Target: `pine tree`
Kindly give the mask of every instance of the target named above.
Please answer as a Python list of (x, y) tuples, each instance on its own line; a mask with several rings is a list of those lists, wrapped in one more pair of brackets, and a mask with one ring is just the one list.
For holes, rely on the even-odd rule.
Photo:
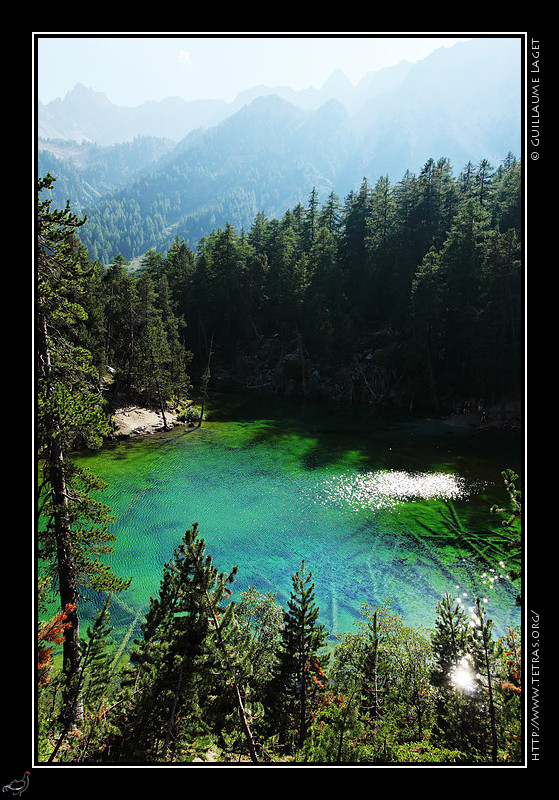
[[(229, 698), (227, 705), (228, 712), (237, 707), (253, 760), (256, 760), (255, 746), (247, 721), (227, 639), (228, 630), (233, 618), (233, 603), (225, 603), (231, 594), (226, 585), (235, 579), (236, 566), (229, 575), (219, 573), (206, 553), (204, 540), (198, 538), (198, 527), (196, 523), (185, 534), (172, 559), (165, 565), (158, 598), (152, 598), (143, 628), (143, 639), (136, 642), (130, 658), (131, 664), (125, 683), (130, 693), (126, 709), (119, 722), (121, 733), (115, 746), (118, 761), (178, 761), (187, 760), (197, 738), (219, 732), (224, 722), (219, 711), (225, 697)], [(227, 688), (232, 677), (233, 695)]]
[(337, 236), (339, 229), (340, 219), (342, 207), (335, 192), (331, 192), (326, 201), (320, 210), (318, 220), (319, 227), (326, 228), (330, 234), (335, 237)]
[(184, 321), (176, 315), (173, 309), (173, 301), (167, 277), (164, 273), (157, 283), (157, 304), (160, 309), (164, 336), (168, 346), (168, 360), (163, 364), (162, 381), (166, 398), (174, 397), (178, 399), (187, 397), (191, 386), (189, 377), (187, 373), (187, 368), (192, 358), (192, 353), (185, 348), (184, 337), (180, 335), (186, 327)]
[(432, 643), (435, 656), (435, 662), (432, 674), (432, 681), (435, 686), (446, 687), (452, 685), (452, 673), (458, 666), (467, 651), (468, 631), (468, 621), (467, 616), (461, 604), (453, 600), (450, 594), (446, 593), (437, 607), (437, 616), (435, 622), (435, 631), (432, 638)]
[(523, 360), (521, 356), (523, 343), (522, 274), (521, 243), (514, 228), (502, 233), (494, 229), (488, 237), (480, 270), (480, 312), (478, 317), (479, 339), (477, 358), (484, 378), (483, 396), (500, 402), (511, 391), (520, 396), (523, 383)]
[(117, 370), (119, 380), (130, 390), (130, 376), (134, 355), (134, 344), (135, 322), (134, 317), (135, 291), (133, 279), (126, 269), (128, 262), (121, 256), (117, 256), (105, 272), (102, 281), (104, 293), (105, 323), (105, 362)]
[(167, 369), (171, 362), (171, 353), (160, 309), (157, 305), (157, 293), (155, 283), (148, 272), (142, 273), (136, 284), (137, 297), (136, 310), (136, 325), (132, 381), (132, 386), (139, 395), (143, 397), (146, 404), (156, 403), (162, 415), (164, 430), (167, 426), (165, 408), (167, 397)]
[(473, 693), (475, 686), (475, 677), (470, 655), (470, 630), (468, 617), (461, 603), (453, 600), (450, 594), (446, 593), (437, 607), (437, 616), (432, 641), (434, 664), (431, 674), (431, 682), (438, 692), (435, 704), (435, 725), (432, 740), (437, 744), (467, 752), (476, 749), (474, 731), (476, 715)]
[[(93, 627), (87, 627), (87, 639), (80, 641), (81, 655), (79, 671), (70, 677), (67, 688), (80, 702), (83, 708), (79, 731), (73, 731), (69, 737), (72, 720), (67, 718), (47, 762), (68, 761), (74, 763), (86, 760), (92, 756), (91, 750), (93, 741), (99, 742), (104, 735), (104, 727), (100, 723), (108, 706), (108, 699), (111, 693), (111, 664), (110, 647), (113, 643), (109, 638), (111, 631), (109, 607), (112, 602), (107, 595), (101, 609), (97, 612)], [(64, 758), (57, 757), (64, 744)], [(99, 734), (98, 727), (103, 729)]]
[(77, 760), (83, 761), (106, 739), (107, 733), (106, 724), (110, 716), (110, 709), (113, 698), (113, 676), (114, 666), (111, 634), (113, 630), (110, 613), (111, 597), (106, 595), (102, 608), (98, 610), (92, 625), (87, 628), (87, 638), (82, 644), (83, 654), (82, 658), (83, 690), (85, 713), (85, 728), (82, 732), (83, 741), (79, 743), (79, 755)]
[(193, 290), (192, 285), (195, 266), (194, 254), (185, 242), (177, 236), (168, 251), (165, 261), (165, 274), (168, 281), (170, 293), (175, 305), (173, 310), (179, 318), (186, 318), (189, 298)]
[[(503, 470), (502, 475), (509, 499), (509, 508), (503, 508), (496, 505), (491, 506), (491, 512), (501, 517), (502, 524), (504, 529), (510, 537), (505, 546), (507, 553), (506, 559), (509, 576), (512, 581), (520, 582), (522, 571), (522, 512), (521, 489), (517, 487), (518, 475), (512, 470)], [(520, 604), (521, 600), (520, 592), (522, 587), (518, 586), (519, 592), (516, 603)]]
[[(86, 293), (93, 266), (75, 237), (75, 232), (84, 222), (71, 212), (69, 202), (64, 210), (51, 210), (52, 198), (41, 200), (40, 193), (51, 188), (54, 179), (49, 174), (38, 184), (37, 250), (37, 441), (41, 472), (39, 491), (39, 557), (43, 560), (45, 570), (57, 583), (61, 609), (74, 608), (68, 615), (69, 626), (65, 634), (63, 649), (63, 669), (69, 686), (76, 675), (80, 665), (78, 587), (87, 584), (113, 591), (125, 588), (130, 583), (116, 578), (97, 556), (107, 553), (114, 538), (107, 533), (108, 509), (91, 498), (91, 490), (101, 488), (102, 483), (87, 471), (79, 469), (70, 461), (69, 453), (78, 446), (98, 447), (109, 429), (91, 356), (81, 343), (80, 328), (86, 316), (81, 301)], [(81, 713), (80, 697), (68, 695), (63, 714), (67, 720), (77, 721)]]
[(366, 307), (372, 323), (379, 326), (392, 323), (391, 313), (393, 296), (392, 273), (394, 266), (394, 238), (395, 208), (392, 188), (388, 176), (384, 176), (378, 179), (371, 194), (371, 213), (367, 221), (366, 234), (366, 245), (368, 273), (365, 299)]
[(476, 189), (478, 200), (480, 205), (486, 204), (489, 200), (492, 187), (493, 167), (487, 159), (482, 159), (479, 163), (475, 179), (476, 183)]
[(451, 230), (439, 254), (441, 287), (443, 287), (442, 298), (445, 310), (444, 333), (445, 360), (444, 365), (447, 382), (454, 386), (456, 393), (469, 395), (473, 390), (479, 369), (475, 357), (478, 352), (481, 334), (477, 324), (480, 302), (480, 278), (490, 215), (474, 200), (468, 200), (460, 209), (456, 216)]
[(341, 275), (338, 271), (336, 242), (333, 234), (325, 227), (319, 227), (308, 255), (308, 269), (309, 283), (301, 323), (305, 338), (316, 357), (329, 359), (332, 347), (335, 343), (340, 344), (342, 327), (338, 319), (343, 305), (339, 297), (338, 287), (341, 282)]
[[(496, 764), (498, 748), (495, 700), (495, 668), (496, 644), (492, 635), (493, 621), (487, 617), (485, 609), (478, 596), (472, 617), (473, 621), (471, 650), (475, 667), (479, 677), (477, 700), (480, 711), (482, 729), (486, 724), (489, 729), (488, 738), (490, 742), (491, 761)], [(483, 711), (486, 715), (483, 721)]]
[(408, 352), (410, 374), (409, 383), (411, 392), (419, 399), (427, 399), (436, 408), (440, 388), (439, 370), (444, 350), (444, 321), (443, 290), (441, 278), (440, 261), (438, 255), (432, 247), (427, 253), (417, 270), (412, 284), (409, 323), (413, 334)]
[(296, 227), (296, 221), (292, 212), (286, 212), (279, 226), (275, 226), (271, 229), (272, 233), (269, 244), (269, 266), (267, 277), (266, 291), (268, 298), (268, 317), (267, 333), (278, 332), (282, 342), (288, 341), (294, 334), (297, 320), (296, 303), (294, 298), (296, 285), (295, 276), (295, 268), (299, 253), (299, 238)]
[(302, 235), (303, 235), (303, 246), (305, 251), (308, 252), (312, 246), (315, 238), (318, 227), (318, 191), (313, 185), (309, 198), (307, 206), (305, 210)]
[(339, 256), (344, 276), (344, 290), (347, 294), (348, 300), (355, 316), (361, 317), (366, 311), (363, 307), (362, 299), (367, 283), (367, 278), (369, 270), (367, 246), (367, 233), (371, 209), (371, 192), (368, 180), (364, 177), (358, 193), (350, 193), (346, 199), (339, 244)]
[(284, 612), (284, 620), (279, 651), (279, 663), (277, 673), (272, 687), (273, 695), (273, 722), (281, 727), (278, 732), (282, 741), (286, 741), (289, 729), (293, 725), (296, 732), (296, 745), (300, 748), (304, 743), (310, 719), (313, 698), (325, 690), (323, 669), (328, 661), (319, 652), (326, 642), (326, 634), (323, 625), (318, 622), (320, 608), (315, 604), (314, 585), (311, 572), (307, 572), (303, 561), (301, 567), (292, 578), (292, 590), (287, 608)]
[(499, 722), (500, 744), (504, 753), (503, 761), (520, 762), (522, 758), (522, 712), (523, 708), (522, 687), (522, 665), (521, 628), (517, 628), (509, 628), (503, 642), (503, 648), (501, 656), (501, 670), (500, 679), (496, 685), (499, 696)]
[(235, 608), (235, 615), (242, 631), (246, 632), (247, 637), (250, 641), (251, 653), (250, 657), (251, 667), (251, 673), (256, 681), (255, 688), (262, 688), (271, 678), (276, 664), (279, 641), (283, 620), (283, 611), (276, 602), (276, 596), (271, 594), (261, 594), (254, 587), (250, 587), (242, 593)]

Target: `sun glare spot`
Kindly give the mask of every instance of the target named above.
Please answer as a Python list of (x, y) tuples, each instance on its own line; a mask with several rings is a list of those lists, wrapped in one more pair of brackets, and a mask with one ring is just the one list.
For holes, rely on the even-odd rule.
[(476, 690), (475, 681), (475, 676), (472, 670), (467, 655), (461, 659), (461, 660), (451, 672), (451, 680), (454, 686), (459, 689), (470, 692), (474, 692)]
[(414, 473), (403, 471), (386, 471), (382, 470), (362, 473), (353, 473), (336, 477), (320, 483), (319, 492), (325, 501), (361, 509), (365, 508), (382, 509), (393, 507), (405, 502), (413, 502), (417, 500), (432, 499), (454, 500), (467, 497), (469, 493), (465, 481), (456, 475), (441, 473)]

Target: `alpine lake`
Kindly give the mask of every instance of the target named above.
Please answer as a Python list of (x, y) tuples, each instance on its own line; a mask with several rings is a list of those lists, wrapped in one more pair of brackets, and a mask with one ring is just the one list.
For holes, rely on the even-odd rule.
[[(392, 611), (403, 616), (405, 624), (433, 628), (437, 604), (447, 591), (468, 609), (479, 596), (500, 637), (509, 625), (521, 624), (516, 589), (507, 577), (505, 539), (501, 518), (490, 510), (493, 505), (509, 507), (501, 471), (509, 468), (522, 475), (523, 433), (475, 426), (453, 425), (450, 420), (415, 418), (407, 414), (383, 413), (257, 395), (213, 398), (201, 428), (175, 427), (169, 431), (107, 443), (99, 451), (75, 454), (76, 461), (103, 479), (108, 487), (95, 496), (110, 508), (115, 520), (108, 528), (116, 537), (113, 553), (105, 557), (119, 577), (134, 577), (128, 591), (114, 595), (110, 612), (115, 644), (123, 650), (140, 632), (151, 597), (157, 597), (164, 568), (194, 522), (218, 571), (227, 573), (237, 564), (232, 599), (251, 586), (263, 593), (275, 593), (277, 603), (286, 608), (292, 587), (292, 577), (304, 561), (315, 586), (315, 599), (331, 645), (340, 634), (356, 630), (363, 604), (375, 607), (389, 600)], [(103, 599), (89, 594), (80, 615), (86, 624)]]

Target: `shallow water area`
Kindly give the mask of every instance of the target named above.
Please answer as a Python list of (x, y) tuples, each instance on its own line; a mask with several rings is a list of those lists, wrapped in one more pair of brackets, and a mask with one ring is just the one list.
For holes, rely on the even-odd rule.
[(320, 618), (331, 638), (353, 629), (363, 602), (375, 607), (391, 597), (393, 611), (402, 614), (408, 624), (433, 626), (437, 604), (447, 590), (468, 606), (480, 595), (499, 635), (521, 620), (514, 589), (499, 566), (503, 542), (499, 519), (490, 514), (492, 503), (507, 503), (500, 471), (510, 468), (520, 471), (522, 454), (519, 436), (447, 429), (441, 421), (419, 421), (404, 417), (382, 417), (319, 405), (262, 398), (237, 398), (217, 403), (200, 429), (189, 431), (179, 427), (167, 433), (118, 442), (78, 458), (109, 485), (98, 497), (112, 509), (117, 543), (109, 560), (118, 576), (134, 576), (131, 588), (116, 600), (111, 612), (116, 631), (138, 630), (152, 595), (157, 596), (163, 568), (189, 526), (196, 522), (215, 565), (223, 573), (238, 565), (233, 597), (250, 586), (276, 594), (278, 603), (285, 606), (291, 590), (291, 578), (304, 560), (313, 577)]

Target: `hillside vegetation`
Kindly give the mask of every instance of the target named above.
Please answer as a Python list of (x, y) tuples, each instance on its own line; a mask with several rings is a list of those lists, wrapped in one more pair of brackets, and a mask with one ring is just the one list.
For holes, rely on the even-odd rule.
[[(115, 539), (108, 531), (111, 512), (93, 498), (102, 482), (71, 462), (74, 449), (99, 446), (111, 432), (103, 385), (110, 373), (114, 391), (162, 409), (187, 403), (228, 382), (287, 394), (357, 403), (442, 408), (462, 397), (484, 398), (487, 403), (522, 395), (521, 165), (510, 153), (497, 168), (485, 160), (467, 164), (455, 178), (447, 158), (429, 159), (418, 174), (407, 172), (396, 185), (383, 176), (372, 185), (365, 179), (341, 200), (333, 192), (320, 204), (316, 190), (276, 219), (258, 211), (247, 231), (228, 223), (200, 239), (194, 250), (178, 236), (166, 251), (149, 250), (135, 271), (119, 253), (108, 266), (95, 259), (77, 235), (90, 224), (66, 209), (52, 207), (52, 176), (39, 180), (37, 316), (39, 507), (40, 603), (56, 592), (61, 613), (39, 624), (39, 757), (44, 762), (128, 764), (204, 760), (209, 752), (221, 762), (244, 758), (254, 763), (519, 763), (521, 696), (519, 631), (512, 630), (498, 641), (480, 600), (469, 614), (449, 596), (441, 598), (435, 631), (410, 629), (389, 607), (363, 608), (363, 626), (327, 654), (312, 582), (312, 565), (300, 564), (288, 608), (277, 608), (274, 595), (245, 594), (238, 605), (229, 601), (237, 566), (222, 574), (214, 566), (194, 525), (163, 569), (161, 585), (123, 669), (110, 642), (110, 599), (129, 585), (129, 579), (115, 576), (102, 561)], [(513, 474), (505, 473), (507, 524), (512, 551), (518, 556), (520, 501)], [(85, 632), (79, 602), (83, 585), (108, 599)], [(62, 644), (61, 669), (53, 668), (51, 646)], [(110, 221), (125, 235), (128, 221), (118, 215)]]
[(250, 229), (237, 231), (230, 223), (201, 239), (194, 251), (177, 236), (166, 253), (150, 250), (132, 272), (121, 255), (107, 269), (97, 264), (88, 300), (91, 312), (87, 335), (101, 376), (108, 365), (116, 370), (115, 384), (133, 396), (155, 399), (154, 371), (141, 366), (143, 334), (157, 324), (156, 346), (160, 388), (166, 401), (188, 397), (188, 378), (198, 388), (209, 361), (214, 379), (239, 386), (319, 399), (447, 410), (469, 398), (492, 404), (521, 399), (523, 380), (522, 348), (523, 310), (521, 254), (521, 164), (510, 154), (496, 170), (487, 161), (467, 165), (455, 179), (447, 159), (429, 160), (418, 175), (407, 172), (395, 186), (385, 176), (371, 186), (366, 179), (342, 201), (332, 192), (325, 203), (319, 204), (316, 190), (277, 220), (258, 212)]

